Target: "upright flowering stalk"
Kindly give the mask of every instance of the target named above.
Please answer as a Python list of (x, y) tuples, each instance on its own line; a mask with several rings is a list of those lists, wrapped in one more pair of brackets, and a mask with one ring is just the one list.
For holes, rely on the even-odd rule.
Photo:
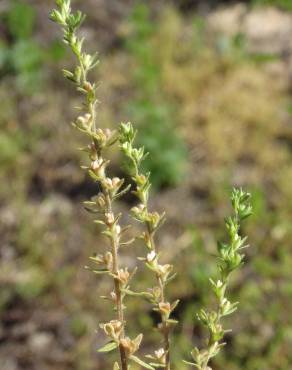
[(129, 189), (122, 189), (124, 180), (116, 177), (112, 178), (107, 175), (108, 160), (103, 157), (104, 150), (116, 143), (117, 139), (116, 132), (97, 128), (96, 119), (96, 108), (97, 104), (96, 89), (96, 84), (91, 82), (88, 78), (88, 74), (98, 63), (97, 56), (88, 54), (83, 51), (83, 39), (78, 37), (77, 31), (85, 17), (80, 11), (71, 12), (71, 0), (56, 0), (57, 9), (53, 10), (50, 18), (62, 27), (64, 34), (64, 41), (69, 47), (77, 59), (77, 65), (73, 71), (63, 70), (64, 76), (75, 84), (76, 88), (84, 97), (80, 115), (72, 125), (89, 139), (89, 145), (83, 149), (88, 155), (89, 165), (83, 167), (97, 185), (97, 196), (85, 203), (85, 208), (99, 217), (94, 221), (104, 227), (103, 233), (109, 241), (109, 250), (104, 254), (96, 255), (90, 259), (96, 266), (91, 270), (97, 274), (106, 274), (113, 279), (113, 290), (106, 298), (112, 302), (116, 313), (116, 318), (107, 323), (102, 324), (101, 327), (109, 338), (109, 342), (98, 351), (103, 352), (108, 352), (118, 348), (120, 356), (120, 364), (115, 363), (114, 370), (129, 370), (128, 361), (132, 360), (147, 368), (153, 369), (134, 355), (140, 345), (142, 338), (142, 334), (138, 335), (135, 339), (131, 339), (125, 335), (124, 300), (129, 284), (134, 272), (130, 273), (127, 268), (120, 268), (119, 263), (119, 249), (122, 244), (128, 243), (120, 241), (124, 230), (119, 224), (120, 214), (116, 215), (113, 209), (113, 202)]
[(247, 237), (241, 237), (239, 234), (241, 222), (252, 214), (252, 209), (250, 203), (250, 194), (247, 193), (240, 189), (233, 189), (231, 196), (231, 201), (234, 213), (225, 220), (225, 224), (229, 239), (227, 243), (221, 242), (218, 243), (218, 270), (219, 278), (215, 281), (210, 278), (211, 287), (217, 302), (217, 309), (209, 311), (202, 308), (197, 316), (204, 326), (208, 329), (209, 335), (206, 348), (201, 350), (196, 347), (192, 350), (191, 354), (194, 362), (183, 361), (189, 364), (200, 370), (213, 370), (208, 365), (212, 357), (216, 356), (225, 344), (222, 340), (225, 333), (229, 331), (223, 328), (222, 319), (231, 314), (237, 309), (238, 302), (231, 303), (226, 296), (226, 291), (231, 273), (242, 265), (244, 256), (242, 250), (247, 247), (246, 243)]
[(149, 173), (145, 174), (141, 171), (141, 164), (146, 155), (143, 147), (139, 148), (134, 148), (134, 142), (136, 134), (131, 123), (122, 123), (120, 127), (120, 133), (119, 138), (120, 142), (120, 146), (128, 161), (127, 167), (136, 187), (134, 192), (140, 203), (132, 209), (132, 214), (135, 219), (145, 225), (145, 230), (141, 233), (141, 238), (147, 248), (147, 254), (145, 258), (139, 258), (145, 262), (146, 267), (152, 271), (155, 275), (157, 284), (145, 295), (151, 302), (154, 306), (154, 310), (159, 312), (161, 318), (161, 322), (158, 327), (163, 337), (163, 347), (156, 351), (153, 355), (146, 356), (153, 361), (149, 364), (155, 367), (161, 367), (166, 370), (170, 370), (170, 333), (171, 327), (177, 322), (169, 317), (179, 302), (177, 301), (172, 303), (168, 302), (165, 293), (166, 284), (175, 276), (172, 274), (173, 266), (169, 264), (161, 264), (159, 261), (159, 252), (155, 240), (155, 234), (164, 221), (165, 215), (150, 211), (148, 205), (150, 185)]

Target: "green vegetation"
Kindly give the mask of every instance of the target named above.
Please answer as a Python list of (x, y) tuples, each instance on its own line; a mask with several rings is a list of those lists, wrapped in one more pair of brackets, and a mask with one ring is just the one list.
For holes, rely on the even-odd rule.
[(20, 0), (14, 0), (9, 3), (8, 9), (0, 15), (0, 18), (7, 30), (8, 34), (5, 38), (0, 38), (0, 76), (11, 75), (16, 75), (17, 88), (25, 93), (32, 93), (40, 90), (40, 86), (43, 82), (44, 78), (43, 71), (44, 61), (50, 59), (56, 59), (63, 56), (60, 44), (54, 43), (46, 49), (35, 39), (34, 34), (36, 23), (36, 11), (32, 6)]
[(272, 6), (276, 6), (284, 10), (292, 11), (292, 5), (291, 0), (252, 0), (252, 2), (254, 5), (267, 6), (267, 5)]
[(186, 173), (187, 150), (184, 142), (177, 131), (177, 113), (178, 107), (176, 102), (168, 98), (165, 93), (161, 88), (162, 76), (163, 71), (161, 63), (157, 58), (157, 50), (154, 41), (157, 31), (157, 27), (150, 19), (149, 9), (146, 5), (140, 4), (135, 7), (130, 19), (131, 34), (126, 39), (126, 47), (133, 59), (133, 74), (128, 77), (132, 80), (135, 96), (128, 104), (128, 112), (133, 122), (137, 122), (140, 134), (138, 139), (140, 144), (144, 146), (149, 155), (143, 164), (146, 171), (151, 171), (153, 184), (157, 187), (165, 185), (173, 185), (178, 184)]
[(35, 90), (40, 82), (40, 69), (44, 59), (43, 51), (36, 41), (32, 37), (36, 19), (36, 15), (33, 7), (20, 1), (12, 1), (7, 13), (2, 14), (2, 18), (6, 24), (9, 33), (14, 43), (11, 46), (6, 40), (1, 40), (0, 55), (0, 66), (1, 74), (14, 73), (17, 75), (17, 83), (19, 88), (31, 92)]

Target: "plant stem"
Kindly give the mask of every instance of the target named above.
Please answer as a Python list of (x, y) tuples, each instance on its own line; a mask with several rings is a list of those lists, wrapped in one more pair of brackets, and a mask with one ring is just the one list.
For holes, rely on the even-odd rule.
[[(164, 350), (166, 354), (165, 369), (166, 370), (170, 370), (170, 346), (169, 329), (164, 317), (161, 313), (162, 328), (164, 339)], [(157, 249), (156, 244), (154, 238), (154, 233), (151, 229), (149, 224), (147, 222), (147, 229), (149, 237), (151, 248), (157, 255)], [(165, 304), (165, 290), (164, 283), (161, 277), (157, 274), (156, 273), (156, 277), (161, 291), (161, 298), (160, 302)]]
[[(114, 302), (114, 308), (116, 312), (116, 319), (100, 325), (111, 341), (101, 348), (98, 352), (107, 352), (119, 348), (120, 360), (120, 367), (116, 362), (113, 369), (128, 370), (128, 361), (132, 359), (140, 364), (144, 362), (133, 354), (138, 350), (143, 337), (142, 333), (132, 340), (125, 333), (124, 305), (123, 301), (129, 287), (128, 283), (135, 271), (130, 275), (127, 268), (123, 269), (119, 267), (119, 255), (121, 228), (118, 222), (120, 215), (115, 216), (112, 205), (117, 196), (123, 194), (128, 188), (121, 190), (124, 180), (117, 177), (107, 177), (106, 169), (110, 161), (103, 157), (103, 150), (111, 146), (117, 141), (115, 130), (97, 128), (96, 109), (98, 102), (96, 95), (96, 83), (90, 81), (87, 77), (89, 71), (95, 68), (99, 61), (96, 54), (91, 55), (83, 50), (83, 39), (78, 36), (77, 32), (85, 17), (80, 11), (72, 12), (71, 7), (71, 0), (56, 0), (57, 9), (53, 9), (51, 13), (51, 19), (63, 28), (63, 41), (70, 47), (78, 62), (73, 70), (63, 70), (64, 76), (76, 85), (76, 89), (85, 97), (82, 106), (77, 108), (82, 112), (73, 123), (74, 127), (90, 138), (90, 144), (81, 150), (88, 154), (89, 166), (82, 166), (93, 180), (100, 187), (97, 196), (86, 202), (86, 209), (101, 216), (94, 221), (106, 227), (102, 232), (109, 238), (109, 250), (105, 254), (101, 254), (90, 259), (97, 265), (97, 269), (91, 270), (97, 273), (106, 273), (113, 281), (113, 291), (106, 297)], [(150, 367), (145, 363), (146, 367)]]
[(233, 209), (233, 214), (225, 219), (225, 224), (228, 235), (228, 242), (218, 242), (218, 277), (216, 280), (210, 279), (211, 287), (216, 298), (217, 306), (216, 310), (209, 310), (201, 309), (197, 315), (198, 318), (208, 330), (209, 336), (206, 348), (201, 350), (197, 347), (193, 348), (191, 353), (194, 363), (185, 362), (201, 370), (210, 370), (209, 361), (220, 352), (221, 348), (226, 344), (222, 341), (226, 332), (223, 326), (222, 319), (236, 311), (238, 306), (238, 302), (231, 303), (226, 295), (229, 277), (232, 272), (240, 267), (243, 263), (244, 254), (240, 251), (247, 247), (246, 243), (247, 237), (243, 237), (239, 234), (241, 222), (252, 214), (252, 208), (250, 202), (250, 194), (245, 192), (241, 189), (233, 189), (231, 195), (231, 202)]
[(146, 156), (143, 147), (135, 148), (134, 143), (136, 133), (131, 123), (128, 123), (120, 125), (120, 146), (122, 151), (129, 160), (129, 171), (136, 186), (134, 193), (141, 203), (136, 207), (132, 208), (133, 217), (138, 221), (144, 224), (145, 230), (141, 236), (149, 252), (144, 260), (146, 265), (155, 275), (157, 282), (157, 286), (152, 289), (153, 293), (150, 301), (154, 306), (154, 310), (160, 312), (161, 322), (158, 327), (163, 337), (163, 359), (158, 357), (159, 366), (166, 370), (170, 370), (170, 333), (171, 325), (176, 324), (175, 320), (169, 320), (170, 315), (178, 303), (178, 301), (171, 304), (167, 301), (165, 293), (165, 288), (169, 280), (169, 275), (174, 266), (167, 264), (163, 265), (159, 263), (159, 252), (154, 239), (155, 233), (164, 222), (164, 213), (160, 214), (157, 212), (150, 212), (148, 208), (149, 191), (151, 184), (149, 179), (150, 173), (144, 174), (140, 171), (141, 163)]
[[(124, 320), (123, 303), (123, 299), (120, 285), (120, 281), (116, 278), (114, 278), (114, 289), (116, 296), (116, 302), (117, 318), (122, 324), (122, 329), (120, 338), (123, 339), (125, 336), (125, 332), (124, 328), (125, 324)], [(113, 270), (114, 274), (118, 274), (119, 264), (118, 254), (119, 244), (116, 229), (116, 224), (114, 223), (111, 230), (112, 231), (111, 235), (111, 247), (113, 259)], [(122, 370), (128, 370), (128, 361), (126, 353), (124, 348), (121, 343), (119, 346), (120, 358)], [(105, 195), (106, 203), (106, 208), (112, 219), (116, 219), (115, 218), (112, 208), (112, 201), (110, 197), (109, 193), (106, 189), (102, 189)]]

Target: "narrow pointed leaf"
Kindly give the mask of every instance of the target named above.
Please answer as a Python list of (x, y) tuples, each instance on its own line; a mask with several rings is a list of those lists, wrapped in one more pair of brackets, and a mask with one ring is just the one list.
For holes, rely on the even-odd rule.
[(137, 363), (141, 366), (147, 369), (154, 370), (155, 370), (152, 366), (143, 361), (139, 358), (136, 356), (132, 355), (131, 357), (130, 355), (130, 359)]
[(98, 348), (98, 352), (102, 353), (107, 352), (109, 352), (117, 348), (118, 346), (119, 345), (115, 342), (111, 342), (113, 341), (109, 342), (99, 349)]

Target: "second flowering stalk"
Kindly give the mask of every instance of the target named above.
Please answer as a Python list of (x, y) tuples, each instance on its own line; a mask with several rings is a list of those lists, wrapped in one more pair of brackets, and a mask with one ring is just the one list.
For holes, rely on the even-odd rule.
[(155, 235), (157, 231), (164, 222), (165, 218), (165, 213), (151, 212), (149, 209), (149, 193), (151, 185), (149, 179), (150, 173), (144, 174), (141, 168), (141, 164), (147, 155), (142, 147), (138, 148), (134, 147), (136, 133), (131, 123), (121, 123), (119, 139), (121, 149), (128, 160), (127, 167), (130, 175), (135, 184), (135, 189), (133, 192), (139, 201), (138, 205), (132, 208), (132, 215), (138, 221), (144, 224), (144, 230), (140, 236), (144, 243), (147, 249), (147, 253), (145, 257), (139, 258), (144, 262), (146, 267), (153, 272), (156, 278), (156, 285), (144, 296), (154, 305), (153, 309), (160, 314), (161, 322), (158, 326), (158, 330), (160, 331), (163, 338), (163, 347), (154, 352), (154, 355), (147, 356), (152, 361), (150, 365), (163, 368), (166, 370), (170, 370), (171, 366), (170, 355), (170, 332), (172, 328), (177, 322), (170, 318), (172, 312), (175, 308), (179, 301), (171, 303), (167, 300), (165, 291), (167, 285), (176, 274), (172, 274), (173, 266), (169, 264), (161, 264), (159, 260), (160, 255), (155, 240)]

